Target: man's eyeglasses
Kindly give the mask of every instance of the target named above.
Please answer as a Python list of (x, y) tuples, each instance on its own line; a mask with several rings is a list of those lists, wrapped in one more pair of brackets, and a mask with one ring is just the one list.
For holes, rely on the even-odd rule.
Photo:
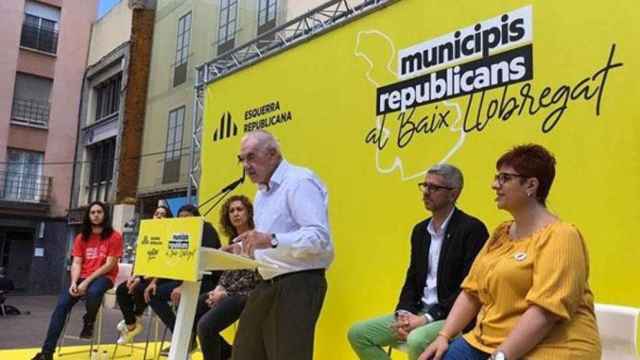
[(428, 192), (429, 193), (438, 192), (436, 191), (443, 190), (450, 190), (454, 189), (453, 187), (443, 186), (429, 183), (425, 182), (418, 183), (419, 190), (424, 193)]
[(517, 177), (522, 178), (529, 178), (529, 176), (512, 173), (508, 173), (503, 172), (496, 174), (494, 177), (494, 181), (497, 181), (499, 185), (503, 185), (508, 182), (512, 179)]
[(255, 160), (256, 156), (254, 153), (249, 153), (244, 156), (240, 155), (237, 156), (238, 162), (238, 163), (242, 163), (245, 161), (249, 162), (253, 162)]

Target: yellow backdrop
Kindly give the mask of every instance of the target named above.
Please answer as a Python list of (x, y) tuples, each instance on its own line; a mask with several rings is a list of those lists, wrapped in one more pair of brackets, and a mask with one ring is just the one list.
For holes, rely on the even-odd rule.
[[(329, 288), (316, 335), (316, 359), (354, 359), (346, 339), (347, 328), (355, 321), (391, 311), (396, 303), (408, 261), (411, 226), (427, 217), (416, 185), (427, 167), (445, 159), (463, 169), (466, 182), (458, 206), (483, 220), (490, 230), (510, 216), (496, 209), (490, 187), (497, 157), (515, 144), (534, 142), (548, 147), (557, 157), (557, 175), (548, 203), (551, 210), (565, 220), (575, 223), (585, 235), (591, 258), (590, 280), (597, 302), (640, 306), (638, 225), (640, 221), (640, 141), (638, 100), (640, 96), (639, 60), (640, 28), (635, 26), (638, 7), (636, 0), (580, 4), (565, 2), (483, 1), (449, 2), (429, 0), (404, 0), (336, 29), (214, 83), (207, 88), (200, 200), (205, 199), (242, 173), (236, 159), (242, 133), (264, 126), (279, 138), (286, 158), (293, 163), (311, 168), (325, 181), (330, 193), (330, 219), (337, 258), (328, 273)], [(533, 80), (509, 85), (503, 101), (503, 87), (486, 91), (482, 109), (478, 115), (481, 92), (417, 107), (413, 113), (388, 113), (384, 119), (376, 116), (376, 88), (398, 82), (398, 51), (529, 5), (532, 16)], [(434, 114), (437, 131), (411, 133), (422, 118), (432, 119)], [(511, 97), (524, 106), (507, 117), (504, 108)], [(257, 187), (245, 183), (235, 191), (253, 197)], [(217, 224), (218, 213), (208, 219)], [(447, 124), (438, 122), (442, 113)]]

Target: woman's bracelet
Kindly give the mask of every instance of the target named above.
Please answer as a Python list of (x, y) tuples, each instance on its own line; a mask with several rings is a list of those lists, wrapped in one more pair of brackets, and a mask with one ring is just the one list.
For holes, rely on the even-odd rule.
[(440, 331), (439, 333), (438, 331), (438, 336), (444, 337), (447, 341), (451, 341), (451, 337), (442, 331)]

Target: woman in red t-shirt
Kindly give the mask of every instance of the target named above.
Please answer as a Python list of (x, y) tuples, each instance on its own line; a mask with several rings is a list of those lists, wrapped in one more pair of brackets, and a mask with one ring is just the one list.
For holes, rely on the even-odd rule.
[(81, 298), (85, 299), (87, 312), (83, 319), (84, 325), (80, 334), (81, 338), (92, 338), (95, 319), (105, 292), (112, 287), (118, 272), (118, 261), (123, 252), (123, 240), (121, 234), (113, 229), (106, 205), (96, 200), (90, 204), (84, 216), (81, 233), (75, 238), (71, 254), (73, 258), (70, 287), (62, 292), (51, 318), (46, 338), (41, 351), (31, 360), (51, 360), (65, 321), (72, 308)]

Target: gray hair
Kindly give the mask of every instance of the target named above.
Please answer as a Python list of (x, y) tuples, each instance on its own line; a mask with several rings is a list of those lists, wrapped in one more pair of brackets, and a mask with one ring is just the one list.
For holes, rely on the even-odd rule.
[(456, 188), (462, 190), (464, 182), (462, 172), (456, 167), (452, 165), (443, 163), (432, 166), (427, 172), (429, 174), (438, 175), (443, 177), (448, 186)]
[(257, 130), (250, 132), (245, 135), (243, 140), (251, 138), (256, 140), (259, 149), (264, 150), (273, 150), (279, 155), (281, 155), (281, 152), (279, 143), (275, 136), (268, 132), (264, 130)]

